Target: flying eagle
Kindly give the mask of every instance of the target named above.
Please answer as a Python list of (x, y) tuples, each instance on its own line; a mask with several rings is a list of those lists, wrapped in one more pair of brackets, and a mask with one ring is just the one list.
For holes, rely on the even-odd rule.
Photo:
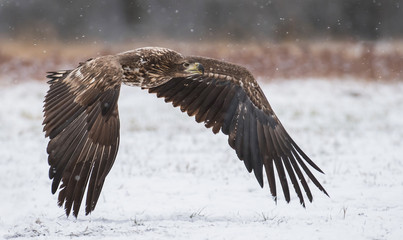
[(44, 101), (44, 131), (49, 140), (47, 148), (50, 179), (53, 179), (51, 190), (54, 195), (59, 187), (58, 206), (64, 206), (67, 217), (73, 211), (73, 215), (77, 217), (86, 187), (87, 191), (85, 213), (89, 214), (96, 206), (104, 181), (114, 162), (118, 151), (120, 137), (119, 132), (120, 127), (117, 101), (122, 83), (147, 89), (149, 93), (156, 93), (157, 97), (163, 98), (191, 116), (195, 116), (197, 122), (202, 122), (216, 134), (221, 130), (228, 138), (228, 143), (236, 152), (239, 159), (243, 161), (248, 171), (253, 172), (261, 187), (263, 187), (263, 166), (266, 173), (271, 194), (276, 199), (277, 194), (275, 176), (276, 170), (286, 201), (290, 202), (290, 196), (287, 175), (293, 186), (301, 204), (305, 206), (301, 185), (311, 203), (312, 195), (303, 172), (308, 176), (317, 187), (327, 195), (328, 194), (309, 169), (306, 163), (318, 171), (324, 173), (300, 148), (288, 134), (273, 111), (261, 88), (248, 70), (241, 66), (209, 58), (182, 55), (170, 49), (153, 47), (137, 49), (115, 55), (104, 56), (86, 61), (73, 70), (52, 72), (48, 75), (50, 87)]

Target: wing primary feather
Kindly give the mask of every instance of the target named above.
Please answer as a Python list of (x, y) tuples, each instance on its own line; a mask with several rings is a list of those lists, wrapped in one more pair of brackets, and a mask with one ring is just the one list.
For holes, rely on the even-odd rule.
[(105, 146), (99, 146), (95, 154), (97, 161), (94, 161), (92, 168), (91, 176), (89, 180), (88, 191), (87, 189), (86, 205), (85, 212), (87, 216), (95, 207), (94, 200), (94, 195), (93, 197), (95, 186), (96, 174), (99, 172), (100, 162), (103, 156)]
[(245, 109), (242, 105), (240, 110), (239, 117), (240, 121), (238, 121), (238, 124), (236, 132), (235, 143), (235, 148), (237, 155), (240, 160), (245, 160), (243, 152), (244, 131), (244, 121), (242, 120), (245, 116)]
[(229, 127), (229, 131), (228, 140), (229, 145), (234, 149), (235, 149), (235, 141), (237, 130), (238, 130), (237, 127), (239, 119), (239, 113), (240, 109), (238, 108), (232, 119), (231, 123)]
[[(263, 166), (262, 167), (268, 165), (266, 164), (270, 164), (271, 159), (269, 159), (269, 154), (267, 149), (267, 145), (264, 134), (264, 130), (262, 125), (259, 119), (256, 119), (256, 124), (257, 140), (259, 148)], [(269, 174), (266, 170), (266, 174), (268, 178), (269, 185), (270, 191), (273, 187), (273, 183), (268, 175)], [(263, 168), (262, 170), (262, 176), (263, 174)]]
[(66, 214), (69, 215), (71, 211), (71, 209), (75, 199), (75, 192), (78, 180), (81, 177), (80, 174), (86, 160), (85, 158), (89, 149), (91, 145), (91, 142), (87, 139), (82, 149), (81, 150), (76, 163), (69, 177), (68, 184), (66, 188), (67, 195), (65, 201), (65, 206)]
[[(285, 148), (285, 143), (288, 143), (289, 147), (287, 148), (288, 158), (288, 159), (297, 175), (299, 179), (310, 202), (312, 202), (312, 196), (311, 192), (303, 175), (294, 157), (293, 150), (292, 152), (292, 147), (285, 137), (284, 137), (286, 133), (284, 129), (282, 129), (282, 132), (277, 135), (280, 141), (284, 146)], [(302, 202), (303, 206), (305, 206)]]
[(91, 173), (90, 168), (93, 161), (95, 155), (94, 154), (95, 151), (97, 146), (95, 146), (91, 141), (89, 148), (86, 153), (85, 156), (82, 161), (83, 161), (83, 165), (80, 170), (79, 174), (74, 176), (74, 180), (76, 181), (76, 186), (74, 190), (73, 197), (73, 216), (77, 218), (81, 204), (84, 194), (86, 185), (88, 181), (88, 179)]
[(250, 130), (250, 118), (251, 112), (250, 106), (248, 101), (246, 104), (245, 102), (245, 108), (246, 114), (245, 112), (245, 117), (243, 120), (244, 124), (243, 129), (243, 138), (244, 136), (243, 142), (242, 151), (244, 155), (244, 162), (246, 169), (247, 167), (248, 172), (251, 172), (253, 168), (252, 167), (252, 157), (251, 153)]
[[(120, 140), (118, 136), (116, 140), (116, 144), (110, 146), (110, 149), (109, 158), (114, 159), (115, 159), (118, 151), (119, 142)], [(102, 173), (101, 178), (105, 178), (109, 172), (114, 162), (115, 161), (107, 161), (104, 169)]]
[[(223, 134), (229, 135), (229, 128), (231, 124), (232, 120), (233, 117), (238, 107), (240, 95), (243, 93), (239, 93), (235, 94), (236, 88), (235, 90), (233, 86), (232, 88), (224, 101), (223, 108), (226, 109), (223, 119), (222, 130)], [(231, 95), (231, 91), (232, 89), (232, 93)]]
[(249, 143), (251, 152), (251, 161), (255, 176), (261, 187), (263, 187), (263, 171), (262, 173), (263, 164), (261, 158), (261, 156), (258, 142), (256, 116), (254, 113), (256, 111), (252, 110), (251, 109), (252, 113), (249, 115), (250, 121), (250, 139)]
[(303, 196), (299, 185), (294, 172), (292, 168), (288, 158), (283, 158), (283, 162), (285, 166), (292, 183), (302, 206), (305, 207), (305, 204)]
[(296, 192), (301, 204), (305, 207), (304, 199), (299, 185), (292, 167), (291, 166), (290, 161), (289, 159), (292, 154), (290, 148), (286, 145), (282, 134), (280, 134), (284, 132), (283, 130), (282, 132), (279, 126), (275, 129), (273, 138), (274, 137), (279, 146), (282, 151), (283, 155), (283, 162), (285, 166), (292, 184), (293, 184), (295, 191)]
[[(104, 148), (104, 150), (96, 175), (95, 175), (91, 178), (94, 178), (94, 185), (91, 202), (91, 212), (95, 207), (99, 198), (100, 193), (105, 179), (103, 176), (102, 170), (105, 170), (105, 165), (110, 156), (110, 151), (111, 147), (109, 145), (107, 148)], [(105, 153), (105, 149), (106, 149), (107, 149), (107, 153)]]
[(295, 171), (296, 172), (299, 179), (310, 202), (312, 202), (312, 200), (313, 198), (310, 190), (304, 176), (301, 171), (293, 155), (294, 154), (290, 154), (290, 161)]
[(279, 146), (274, 137), (274, 132), (272, 128), (270, 126), (269, 128), (269, 134), (271, 142), (274, 147), (276, 154), (274, 157), (274, 160), (278, 175), (283, 191), (286, 201), (289, 202), (290, 200), (290, 195), (287, 180), (282, 161), (282, 154), (281, 154)]
[(284, 169), (281, 158), (277, 156), (275, 156), (274, 160), (275, 164), (279, 177), (280, 181), (283, 191), (284, 196), (287, 202), (290, 202), (290, 194), (288, 185), (285, 172)]
[(270, 190), (272, 195), (275, 199), (275, 201), (277, 201), (276, 184), (275, 180), (275, 176), (273, 164), (275, 156), (276, 156), (275, 151), (270, 135), (269, 128), (271, 128), (267, 125), (263, 125), (264, 134), (266, 142), (268, 158), (266, 164), (265, 163), (265, 168), (268, 179), (269, 184), (272, 183), (272, 185), (270, 185)]
[[(235, 149), (235, 143), (237, 132), (238, 130), (239, 132), (238, 126), (241, 120), (242, 121), (240, 114), (243, 107), (244, 108), (244, 96), (241, 95), (240, 98), (236, 98), (238, 103), (234, 105), (236, 106), (236, 108), (233, 114), (230, 125), (229, 126), (228, 142), (230, 146), (234, 149)], [(247, 114), (247, 109), (244, 109), (244, 115)], [(245, 160), (244, 158), (244, 162), (245, 164)]]
[(299, 164), (300, 164), (303, 169), (308, 176), (317, 187), (328, 196), (330, 196), (329, 195), (323, 187), (315, 177), (302, 160), (298, 154), (293, 147), (292, 151)]
[(287, 138), (289, 139), (292, 145), (300, 155), (301, 156), (315, 169), (321, 173), (324, 174), (324, 172), (309, 158), (300, 148), (288, 134), (286, 133)]

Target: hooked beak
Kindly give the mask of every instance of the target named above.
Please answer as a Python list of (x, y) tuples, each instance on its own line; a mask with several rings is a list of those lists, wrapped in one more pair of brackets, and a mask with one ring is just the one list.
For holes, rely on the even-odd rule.
[(193, 63), (188, 66), (185, 70), (185, 72), (187, 72), (193, 74), (204, 74), (204, 68), (200, 63), (196, 62), (197, 63)]

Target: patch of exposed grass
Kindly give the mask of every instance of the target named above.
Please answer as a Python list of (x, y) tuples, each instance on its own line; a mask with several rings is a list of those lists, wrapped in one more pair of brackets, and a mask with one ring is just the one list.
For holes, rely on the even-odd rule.
[(144, 46), (158, 46), (171, 48), (185, 55), (197, 55), (206, 56), (233, 62), (246, 67), (256, 76), (264, 80), (298, 78), (355, 78), (380, 81), (403, 80), (403, 41), (385, 42), (352, 42), (342, 41), (283, 43), (257, 42), (250, 43), (206, 42), (181, 42), (167, 41), (141, 42), (135, 40), (125, 43), (117, 44), (92, 42), (76, 44), (53, 41), (45, 43), (36, 43), (1, 40), (0, 51), (0, 69), (2, 73), (0, 81), (6, 78), (10, 81), (17, 82), (32, 79), (45, 80), (46, 71), (74, 68), (80, 62), (92, 57), (116, 53)]

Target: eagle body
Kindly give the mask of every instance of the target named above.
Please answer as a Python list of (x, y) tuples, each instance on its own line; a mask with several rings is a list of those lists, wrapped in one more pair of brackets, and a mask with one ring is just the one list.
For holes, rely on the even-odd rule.
[(215, 133), (221, 132), (228, 136), (228, 143), (236, 152), (239, 159), (243, 161), (248, 171), (253, 172), (262, 188), (264, 171), (266, 174), (271, 194), (276, 200), (277, 194), (275, 170), (287, 203), (290, 199), (288, 180), (292, 184), (301, 204), (305, 204), (302, 189), (311, 202), (312, 195), (306, 180), (306, 176), (322, 191), (327, 195), (325, 190), (312, 173), (308, 166), (322, 173), (318, 166), (305, 154), (288, 134), (275, 114), (261, 89), (251, 73), (244, 67), (214, 59), (194, 56), (184, 56), (170, 49), (153, 47), (147, 47), (113, 55), (99, 57), (80, 64), (77, 68), (68, 71), (50, 72), (48, 76), (50, 87), (44, 102), (44, 131), (49, 140), (47, 149), (49, 168), (49, 176), (52, 181), (52, 194), (56, 193), (59, 188), (58, 205), (64, 206), (67, 216), (73, 209), (73, 215), (77, 217), (86, 188), (87, 189), (85, 209), (86, 215), (94, 210), (106, 177), (115, 161), (120, 139), (120, 125), (118, 109), (118, 101), (121, 84), (140, 87), (172, 104), (191, 116), (195, 116), (195, 120), (209, 128)]

